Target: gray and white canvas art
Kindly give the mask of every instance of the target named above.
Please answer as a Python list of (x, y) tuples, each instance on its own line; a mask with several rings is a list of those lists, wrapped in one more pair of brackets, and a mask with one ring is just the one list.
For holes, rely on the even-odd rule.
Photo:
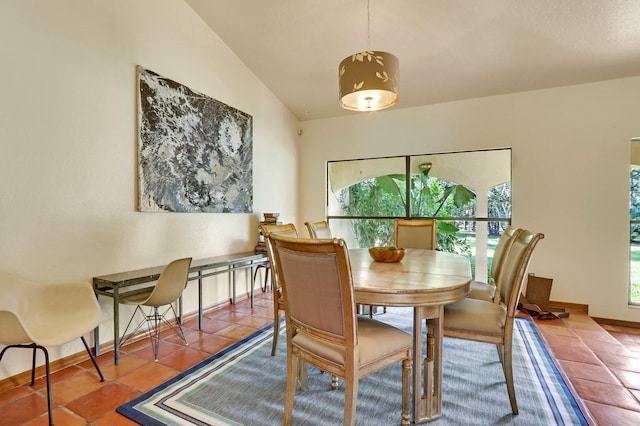
[(137, 67), (139, 91), (138, 106), (139, 139), (138, 148), (139, 196), (139, 210), (149, 212), (179, 212), (252, 213), (252, 116), (146, 69)]

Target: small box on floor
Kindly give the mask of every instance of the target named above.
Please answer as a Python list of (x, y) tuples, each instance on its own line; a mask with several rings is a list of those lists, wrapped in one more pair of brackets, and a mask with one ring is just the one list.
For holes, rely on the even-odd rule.
[(527, 283), (526, 294), (521, 296), (521, 302), (518, 308), (525, 310), (533, 317), (541, 319), (555, 319), (568, 317), (569, 315), (563, 308), (551, 307), (549, 305), (550, 295), (553, 279), (537, 276), (533, 274), (529, 274)]

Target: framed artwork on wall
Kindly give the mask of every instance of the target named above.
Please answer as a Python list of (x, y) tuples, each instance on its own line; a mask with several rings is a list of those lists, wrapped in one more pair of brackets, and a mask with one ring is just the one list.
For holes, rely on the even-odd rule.
[(220, 213), (251, 213), (253, 197), (252, 160), (252, 116), (193, 90), (181, 84), (138, 66), (138, 209), (143, 212), (197, 212)]

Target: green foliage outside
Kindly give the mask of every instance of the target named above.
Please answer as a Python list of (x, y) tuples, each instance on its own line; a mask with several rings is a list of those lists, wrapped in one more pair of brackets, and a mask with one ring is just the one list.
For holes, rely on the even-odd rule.
[[(630, 220), (640, 220), (640, 169), (632, 168), (630, 172), (630, 197), (629, 201), (630, 211)], [(632, 241), (640, 242), (640, 230), (637, 224), (632, 230)]]
[[(411, 217), (469, 217), (473, 220), (475, 213), (475, 193), (467, 187), (429, 176), (430, 163), (425, 163), (422, 173), (411, 175), (409, 188)], [(343, 190), (338, 196), (345, 215), (363, 217), (406, 217), (406, 178), (404, 174), (394, 174), (381, 176), (358, 183)], [(354, 233), (360, 247), (368, 247), (393, 244), (394, 227), (392, 219), (361, 219), (353, 221)], [(437, 250), (471, 255), (470, 247), (466, 239), (457, 237), (460, 228), (453, 222), (439, 221), (437, 232)]]
[[(475, 217), (475, 204), (476, 194), (469, 188), (429, 176), (430, 163), (426, 163), (422, 173), (412, 175), (409, 189), (411, 217), (438, 217), (437, 242), (438, 250), (469, 255), (472, 262), (472, 270), (475, 270), (475, 234), (468, 234), (459, 228), (460, 222), (446, 221), (441, 219), (448, 217), (469, 217), (471, 223)], [(360, 247), (393, 245), (393, 220), (384, 217), (406, 217), (406, 177), (402, 174), (381, 176), (358, 183), (343, 190), (337, 195), (345, 215), (357, 217), (381, 217), (381, 219), (356, 219), (352, 221), (355, 236)], [(640, 223), (632, 223), (640, 220), (640, 169), (632, 168), (630, 172), (630, 254), (630, 303), (640, 304)], [(488, 198), (488, 217), (507, 218), (511, 216), (511, 187), (508, 183), (491, 188)], [(489, 234), (489, 270), (495, 247), (496, 238), (501, 232), (500, 222), (488, 222)]]
[[(475, 277), (475, 264), (476, 242), (476, 238), (475, 233), (471, 232), (467, 232), (461, 231), (458, 235), (459, 238), (465, 239), (471, 250), (473, 254), (470, 258), (471, 268), (474, 279)], [(496, 247), (499, 239), (498, 234), (493, 236), (489, 236), (487, 242), (487, 277), (491, 276), (490, 272), (493, 259)]]

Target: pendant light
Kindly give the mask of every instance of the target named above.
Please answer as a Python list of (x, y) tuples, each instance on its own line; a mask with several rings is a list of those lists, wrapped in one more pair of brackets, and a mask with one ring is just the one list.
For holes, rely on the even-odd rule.
[[(356, 111), (375, 111), (388, 108), (396, 104), (399, 99), (398, 89), (399, 77), (399, 62), (396, 56), (390, 53), (381, 51), (371, 51), (369, 46), (367, 51), (356, 53), (344, 59), (339, 66), (339, 104), (346, 109)], [(370, 47), (370, 0), (367, 0), (367, 23), (368, 43)]]

